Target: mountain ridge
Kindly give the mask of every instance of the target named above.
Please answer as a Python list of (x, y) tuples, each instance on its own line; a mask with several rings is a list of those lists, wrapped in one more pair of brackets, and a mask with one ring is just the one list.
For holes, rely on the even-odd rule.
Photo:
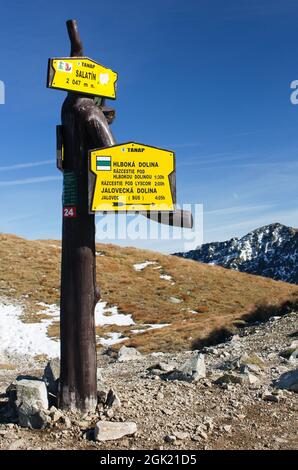
[(281, 281), (298, 284), (298, 229), (278, 223), (273, 223), (258, 228), (241, 237), (235, 237), (222, 242), (213, 242), (204, 244), (194, 250), (183, 253), (175, 253), (175, 255), (186, 259), (190, 259), (207, 264), (211, 264), (234, 270), (251, 274), (255, 274)]

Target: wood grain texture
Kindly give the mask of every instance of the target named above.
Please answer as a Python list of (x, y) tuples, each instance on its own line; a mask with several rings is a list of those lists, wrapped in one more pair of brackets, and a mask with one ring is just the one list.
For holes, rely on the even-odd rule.
[[(96, 347), (94, 313), (95, 306), (99, 298), (99, 290), (96, 285), (95, 246), (95, 220), (94, 215), (88, 213), (88, 151), (93, 148), (99, 148), (115, 144), (114, 140), (103, 112), (94, 102), (92, 98), (73, 93), (69, 93), (62, 106), (62, 118), (64, 146), (64, 170), (72, 171), (76, 175), (78, 191), (76, 218), (63, 218), (62, 233), (61, 299), (61, 365), (59, 406), (63, 409), (79, 409), (83, 411), (95, 410), (97, 401), (96, 370)], [(79, 37), (77, 25), (74, 19), (66, 22), (71, 43), (71, 56), (83, 55), (83, 47)]]

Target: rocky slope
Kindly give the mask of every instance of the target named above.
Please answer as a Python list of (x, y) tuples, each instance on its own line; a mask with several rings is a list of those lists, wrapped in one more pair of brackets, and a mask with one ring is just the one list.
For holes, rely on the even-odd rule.
[(204, 244), (196, 249), (185, 253), (176, 253), (177, 256), (205, 263), (218, 265), (235, 270), (252, 274), (256, 274), (274, 279), (288, 282), (298, 284), (298, 230), (278, 223), (274, 223), (257, 229), (240, 238), (233, 238), (230, 240), (222, 242), (216, 242)]
[[(16, 370), (4, 369), (0, 370), (0, 391), (2, 395), (0, 406), (0, 449), (165, 449), (298, 449), (297, 425), (298, 395), (293, 390), (281, 389), (281, 378), (286, 373), (296, 370), (296, 391), (298, 390), (297, 369), (297, 352), (298, 320), (298, 314), (293, 312), (280, 317), (274, 317), (266, 323), (258, 323), (242, 329), (228, 342), (205, 348), (198, 352), (203, 355), (205, 365), (204, 369), (201, 354), (198, 368), (199, 374), (196, 380), (190, 381), (183, 380), (185, 365), (197, 352), (146, 354), (148, 355), (133, 354), (131, 360), (122, 362), (108, 350), (98, 350), (98, 365), (104, 382), (117, 393), (117, 406), (110, 404), (93, 415), (62, 415), (59, 410), (48, 412), (48, 424), (44, 430), (31, 430), (20, 426), (3, 414), (7, 400), (5, 389), (18, 374), (42, 377), (44, 365), (31, 359), (11, 357), (11, 364)], [(102, 424), (111, 422), (123, 428), (126, 422), (135, 423), (138, 430), (131, 424), (133, 435), (105, 442), (96, 441), (94, 431), (96, 423)], [(174, 367), (177, 380), (164, 380), (169, 378)]]

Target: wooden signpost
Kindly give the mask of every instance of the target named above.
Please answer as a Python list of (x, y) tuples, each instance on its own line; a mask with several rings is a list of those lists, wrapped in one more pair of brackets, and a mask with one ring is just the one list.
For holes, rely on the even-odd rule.
[[(175, 210), (175, 160), (173, 152), (163, 150), (135, 143), (117, 145), (109, 127), (115, 115), (114, 110), (105, 106), (104, 97), (115, 98), (116, 73), (85, 57), (76, 21), (68, 20), (67, 25), (71, 46), (71, 57), (59, 59), (50, 59), (48, 70), (48, 87), (69, 90), (62, 107), (62, 125), (57, 127), (57, 166), (63, 173), (63, 209), (60, 318), (61, 358), (59, 406), (64, 409), (78, 409), (84, 411), (94, 411), (97, 403), (96, 370), (96, 344), (94, 314), (95, 306), (100, 297), (99, 290), (96, 285), (95, 247), (95, 211), (103, 210), (102, 202), (107, 203), (110, 209), (117, 212), (131, 210), (136, 210), (145, 216), (158, 222), (183, 227), (192, 227), (192, 218), (189, 212)], [(116, 198), (103, 200), (102, 195), (115, 194), (115, 192), (103, 191), (103, 187), (126, 188), (132, 187), (134, 191), (126, 193), (126, 199)], [(129, 164), (138, 171), (129, 174), (134, 178), (124, 178), (120, 186), (120, 178), (116, 178), (116, 168), (124, 167)], [(149, 185), (136, 183), (147, 180), (136, 175), (151, 176)], [(166, 210), (161, 211), (161, 203), (165, 203)], [(145, 192), (146, 187), (157, 190)]]

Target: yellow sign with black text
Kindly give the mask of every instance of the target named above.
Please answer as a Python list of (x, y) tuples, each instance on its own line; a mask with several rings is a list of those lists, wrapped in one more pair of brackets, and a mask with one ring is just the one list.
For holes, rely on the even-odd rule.
[(116, 99), (116, 89), (117, 73), (105, 67), (86, 57), (68, 57), (66, 58), (59, 58), (49, 59), (47, 87), (52, 88), (59, 89), (92, 95)]
[(113, 212), (132, 211), (166, 211), (173, 210), (176, 198), (175, 169), (175, 156), (174, 152), (133, 142), (89, 151), (89, 188), (90, 212), (113, 211)]

